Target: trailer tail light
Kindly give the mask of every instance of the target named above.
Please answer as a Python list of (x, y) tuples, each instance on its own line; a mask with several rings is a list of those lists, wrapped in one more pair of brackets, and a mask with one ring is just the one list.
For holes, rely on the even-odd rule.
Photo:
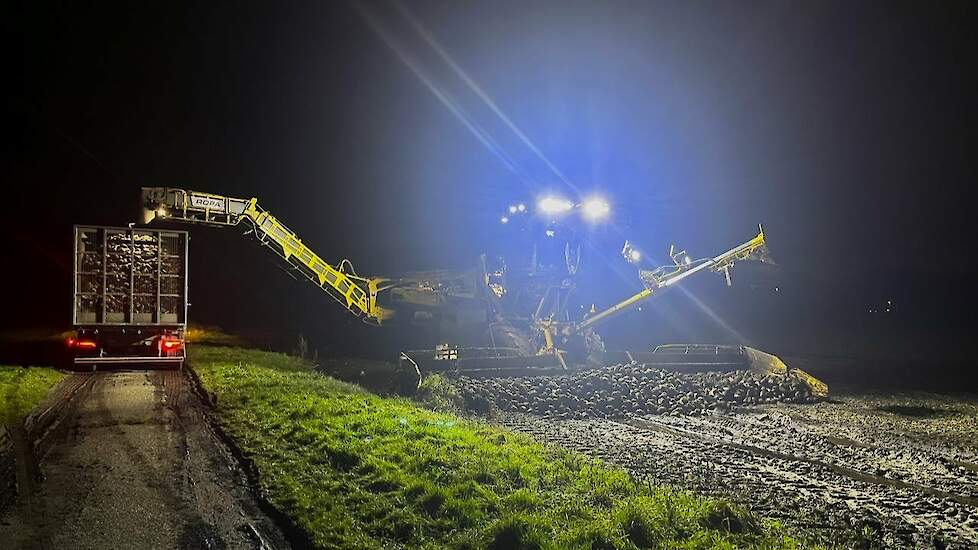
[(169, 352), (178, 351), (182, 348), (184, 343), (182, 339), (178, 337), (166, 335), (160, 336), (159, 345), (160, 352)]
[(69, 338), (68, 343), (69, 347), (75, 347), (81, 349), (93, 349), (97, 347), (96, 342), (89, 340), (76, 340)]

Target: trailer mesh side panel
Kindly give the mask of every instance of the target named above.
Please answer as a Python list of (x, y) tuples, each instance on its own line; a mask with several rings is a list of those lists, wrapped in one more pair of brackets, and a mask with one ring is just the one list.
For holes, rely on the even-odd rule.
[(75, 230), (75, 262), (74, 325), (120, 325), (125, 324), (148, 325), (180, 325), (186, 323), (186, 269), (187, 233), (176, 231), (133, 230), (123, 228), (92, 227), (77, 226)]
[(185, 256), (186, 244), (186, 235), (176, 234), (161, 234), (160, 239), (159, 282), (159, 309), (162, 322), (166, 323), (185, 322), (182, 318), (184, 310), (186, 282), (186, 260)]

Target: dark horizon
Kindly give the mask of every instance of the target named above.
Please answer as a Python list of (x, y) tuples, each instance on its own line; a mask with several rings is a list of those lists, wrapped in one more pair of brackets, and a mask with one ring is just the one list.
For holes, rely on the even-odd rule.
[[(415, 3), (305, 4), (274, 11), (255, 6), (138, 7), (20, 6), (11, 26), (21, 45), (21, 75), (7, 102), (7, 193), (13, 193), (14, 215), (3, 217), (5, 279), (13, 293), (3, 329), (69, 325), (71, 225), (123, 225), (137, 219), (139, 186), (171, 186), (257, 198), (331, 263), (348, 257), (361, 273), (378, 274), (470, 266), (478, 255), (498, 243), (499, 213), (509, 203), (556, 191), (578, 199), (597, 191), (613, 202), (614, 224), (601, 239), (601, 254), (579, 292), (607, 305), (638, 288), (638, 278), (618, 279), (616, 239), (638, 242), (661, 262), (673, 242), (702, 257), (746, 240), (762, 222), (779, 268), (777, 298), (735, 274), (733, 290), (712, 277), (687, 287), (743, 338), (782, 351), (811, 353), (825, 342), (843, 342), (862, 353), (884, 357), (931, 345), (946, 359), (962, 359), (964, 335), (973, 329), (975, 262), (968, 260), (969, 186), (974, 180), (975, 87), (967, 76), (978, 52), (961, 6), (829, 3), (801, 6), (759, 2), (749, 9), (705, 3), (507, 3), (479, 6)], [(265, 253), (231, 232), (191, 227), (191, 322), (310, 336), (322, 347), (344, 353), (377, 351), (348, 343), (365, 333), (328, 299), (281, 274)], [(680, 292), (608, 326), (621, 345), (664, 339), (738, 340)], [(887, 299), (897, 304), (886, 318), (868, 311)], [(439, 53), (439, 46), (478, 88), (470, 87)]]

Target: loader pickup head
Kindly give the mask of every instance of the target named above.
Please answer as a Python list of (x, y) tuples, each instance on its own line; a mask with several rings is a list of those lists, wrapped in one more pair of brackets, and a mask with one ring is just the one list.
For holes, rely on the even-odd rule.
[(826, 398), (828, 394), (828, 385), (800, 369), (789, 368), (778, 356), (747, 346), (669, 344), (657, 346), (648, 352), (627, 352), (608, 353), (608, 359), (613, 362), (630, 362), (655, 366), (663, 369), (687, 372), (707, 372), (714, 371), (747, 370), (764, 375), (790, 378), (795, 379), (802, 383), (815, 398)]
[[(568, 366), (561, 356), (553, 354), (523, 355), (516, 348), (459, 348), (445, 344), (432, 350), (414, 350), (401, 352), (399, 359), (399, 370), (406, 382), (405, 388), (408, 393), (414, 391), (425, 376), (435, 374), (473, 378), (543, 376), (563, 376), (594, 370), (594, 365), (574, 364)], [(773, 378), (792, 382), (804, 388), (813, 399), (828, 398), (828, 385), (800, 369), (789, 368), (779, 357), (748, 346), (670, 344), (657, 346), (649, 351), (629, 351), (609, 352), (605, 354), (606, 366), (627, 364), (640, 365), (680, 373), (747, 371)]]

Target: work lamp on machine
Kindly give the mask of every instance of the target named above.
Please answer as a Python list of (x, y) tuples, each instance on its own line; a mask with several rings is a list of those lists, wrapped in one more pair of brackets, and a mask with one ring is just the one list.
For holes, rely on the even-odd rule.
[(607, 217), (610, 212), (610, 205), (604, 199), (597, 197), (593, 197), (584, 201), (581, 206), (582, 213), (585, 218), (590, 221), (598, 221)]
[(639, 249), (635, 248), (633, 244), (626, 240), (621, 251), (623, 258), (630, 263), (635, 264), (641, 261), (642, 257), (642, 253)]
[(539, 212), (543, 214), (553, 216), (563, 214), (573, 209), (574, 203), (566, 199), (555, 196), (546, 196), (538, 201), (537, 207)]

